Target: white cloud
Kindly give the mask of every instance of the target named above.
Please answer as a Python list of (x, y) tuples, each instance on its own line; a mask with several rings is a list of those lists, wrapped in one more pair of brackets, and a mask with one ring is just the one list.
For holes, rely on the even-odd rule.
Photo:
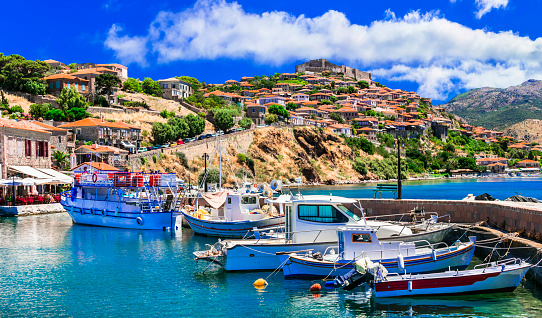
[(106, 47), (114, 51), (117, 58), (128, 64), (135, 62), (143, 66), (148, 65), (145, 57), (148, 51), (146, 46), (148, 41), (147, 37), (130, 36), (126, 36), (119, 37), (117, 34), (123, 30), (119, 25), (114, 24), (110, 29), (108, 33), (108, 37), (104, 43)]
[(118, 35), (123, 30), (115, 25), (110, 30), (105, 46), (115, 51), (119, 59), (126, 63), (134, 62), (145, 65), (149, 56), (161, 63), (181, 60), (250, 59), (262, 64), (281, 65), (289, 62), (319, 58), (326, 58), (334, 62), (371, 70), (380, 78), (418, 82), (422, 94), (429, 97), (443, 99), (454, 90), (482, 86), (508, 86), (532, 78), (542, 78), (542, 38), (532, 40), (509, 31), (496, 33), (483, 30), (475, 30), (446, 19), (438, 12), (424, 13), (413, 11), (398, 19), (390, 9), (385, 12), (385, 19), (366, 25), (352, 24), (343, 13), (331, 10), (318, 17), (295, 16), (281, 11), (266, 12), (259, 14), (245, 12), (241, 6), (234, 2), (203, 0), (196, 3), (194, 7), (177, 13), (160, 12), (150, 26), (148, 34), (140, 36)]
[(475, 2), (478, 9), (479, 10), (475, 13), (477, 18), (479, 19), (484, 15), (489, 12), (493, 9), (506, 8), (508, 4), (509, 0), (476, 0)]

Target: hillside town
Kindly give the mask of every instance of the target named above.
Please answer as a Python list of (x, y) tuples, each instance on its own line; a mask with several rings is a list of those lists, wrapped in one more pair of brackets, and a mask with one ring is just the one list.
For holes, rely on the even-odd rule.
[[(190, 143), (201, 143), (214, 136), (275, 127), (313, 127), (339, 136), (359, 154), (388, 158), (397, 142), (403, 142), (406, 149), (407, 175), (460, 175), (486, 172), (511, 173), (539, 170), (542, 146), (505, 136), (500, 132), (469, 125), (415, 92), (389, 88), (373, 80), (372, 75), (346, 66), (333, 64), (324, 59), (314, 60), (296, 66), (294, 73), (279, 73), (268, 76), (247, 76), (215, 84), (208, 84), (186, 76), (154, 80), (147, 78), (142, 81), (128, 77), (128, 67), (118, 64), (75, 63), (67, 65), (54, 60), (26, 61), (33, 64), (36, 73), (24, 83), (11, 83), (8, 75), (2, 84), (2, 117), (0, 121), (0, 147), (5, 150), (0, 158), (0, 180), (33, 173), (21, 173), (19, 166), (24, 166), (27, 172), (37, 169), (76, 170), (85, 165), (100, 164), (101, 169), (126, 171), (135, 169), (133, 162), (146, 163), (141, 157), (146, 154), (157, 156), (169, 147), (179, 154)], [(128, 113), (146, 112), (163, 120), (144, 129), (131, 120), (104, 119), (104, 112)], [(182, 117), (177, 111), (159, 111), (151, 108), (144, 99), (127, 98), (128, 93), (170, 101), (189, 114)], [(5, 97), (20, 94), (33, 103), (26, 112)], [(14, 56), (1, 56), (0, 71)], [(363, 180), (363, 169), (355, 169)], [(371, 171), (371, 162), (365, 164)]]

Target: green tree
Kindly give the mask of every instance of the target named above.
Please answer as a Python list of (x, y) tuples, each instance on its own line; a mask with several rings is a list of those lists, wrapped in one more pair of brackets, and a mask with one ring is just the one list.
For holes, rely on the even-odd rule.
[(175, 132), (170, 125), (164, 123), (156, 122), (155, 122), (152, 127), (151, 133), (153, 137), (154, 143), (155, 144), (163, 144), (169, 142), (169, 141), (174, 139), (175, 136)]
[(266, 124), (270, 124), (274, 123), (278, 121), (278, 116), (275, 114), (266, 114), (265, 118), (265, 122)]
[(365, 80), (361, 80), (357, 82), (359, 88), (364, 89), (368, 89), (369, 87), (369, 86), (368, 82), (364, 81)]
[(61, 108), (64, 113), (65, 113), (70, 109), (74, 108), (78, 108), (86, 110), (88, 106), (83, 96), (80, 95), (74, 87), (70, 88), (64, 88), (59, 96), (56, 101)]
[(66, 114), (66, 118), (70, 121), (75, 121), (80, 120), (91, 116), (90, 115), (85, 109), (78, 108), (77, 106), (66, 111), (65, 116)]
[(330, 113), (329, 116), (329, 118), (336, 121), (341, 124), (345, 123), (344, 122), (343, 118), (337, 113)]
[(334, 103), (338, 101), (338, 98), (336, 96), (332, 95), (330, 98), (331, 103)]
[(69, 163), (68, 159), (68, 155), (64, 152), (60, 151), (54, 151), (52, 154), (52, 158), (55, 163), (56, 161), (57, 166), (62, 169), (68, 168), (67, 167)]
[(96, 95), (95, 99), (93, 104), (96, 106), (107, 107), (109, 107), (108, 99), (101, 95)]
[(30, 81), (25, 82), (24, 85), (24, 91), (25, 91), (33, 95), (45, 95), (46, 93), (46, 87), (44, 83), (40, 81), (28, 80)]
[(36, 119), (40, 118), (44, 118), (45, 114), (51, 109), (51, 105), (47, 103), (43, 103), (45, 104), (34, 104), (30, 105), (30, 109), (29, 113), (32, 117)]
[(219, 130), (226, 131), (233, 127), (234, 125), (234, 121), (232, 116), (231, 113), (226, 110), (220, 109), (213, 111), (214, 116), (215, 126), (215, 130)]
[(111, 95), (113, 91), (113, 88), (120, 87), (122, 86), (122, 83), (120, 79), (115, 75), (107, 73), (106, 73), (98, 75), (95, 79), (95, 83), (97, 91), (98, 94), (105, 95)]
[(62, 121), (64, 121), (66, 116), (65, 115), (63, 111), (59, 109), (53, 109), (46, 112), (43, 118), (47, 120)]
[[(207, 183), (219, 183), (220, 177), (219, 179), (220, 173), (219, 169), (215, 168), (209, 168), (207, 172)], [(198, 176), (198, 183), (202, 185), (205, 175), (205, 171), (202, 171)], [(223, 175), (222, 177), (222, 183), (226, 182), (225, 181), (225, 179)]]
[(343, 87), (341, 87), (337, 89), (337, 94), (348, 94), (348, 89)]
[(244, 117), (239, 121), (238, 125), (243, 128), (246, 129), (250, 129), (253, 123), (253, 122), (250, 118), (246, 117)]
[(189, 137), (194, 137), (202, 133), (205, 129), (205, 119), (202, 118), (193, 114), (189, 114), (183, 118), (186, 122), (188, 125), (190, 129)]
[(275, 115), (281, 116), (286, 119), (287, 118), (289, 118), (289, 112), (281, 105), (275, 104), (268, 106), (268, 112), (272, 114), (277, 114)]
[(8, 107), (9, 105), (9, 103), (6, 97), (5, 96), (3, 91), (0, 91), (0, 105), (3, 107)]
[(352, 165), (353, 169), (357, 172), (362, 175), (366, 175), (368, 171), (367, 166), (367, 165), (362, 158), (358, 157), (353, 160)]
[(145, 94), (150, 95), (157, 97), (161, 97), (162, 95), (162, 91), (158, 82), (153, 80), (150, 78), (145, 78), (141, 85), (142, 89)]
[(16, 113), (23, 114), (24, 112), (23, 108), (21, 106), (17, 105), (10, 107), (10, 113)]
[(352, 86), (348, 86), (347, 91), (349, 94), (353, 94), (357, 92), (356, 88)]
[(0, 87), (7, 90), (14, 91), (20, 91), (32, 93), (32, 94), (41, 92), (41, 88), (33, 84), (26, 84), (27, 82), (32, 81), (43, 84), (43, 78), (45, 73), (51, 69), (48, 64), (42, 61), (38, 61), (27, 60), (22, 56), (15, 54), (7, 56), (0, 52)]
[(123, 90), (127, 91), (131, 91), (140, 93), (144, 90), (142, 90), (142, 86), (139, 80), (134, 78), (128, 78), (123, 84)]
[(167, 122), (168, 125), (172, 128), (174, 132), (174, 136), (173, 139), (178, 140), (187, 138), (190, 132), (190, 128), (184, 119), (176, 117), (170, 117)]

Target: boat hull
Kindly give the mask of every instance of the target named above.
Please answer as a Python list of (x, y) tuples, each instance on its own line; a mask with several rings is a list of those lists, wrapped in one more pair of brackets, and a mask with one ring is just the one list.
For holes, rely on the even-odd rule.
[[(408, 257), (404, 257), (404, 271), (400, 270), (397, 258), (393, 259), (370, 259), (374, 262), (379, 262), (391, 273), (400, 273), (405, 271), (408, 273), (421, 273), (434, 272), (447, 269), (465, 269), (471, 261), (474, 251), (474, 243), (471, 243), (455, 250), (437, 253), (434, 260), (432, 253)], [(284, 263), (283, 270), (285, 277), (290, 278), (308, 278), (331, 277), (342, 276), (354, 269), (355, 265), (352, 261), (333, 262), (327, 261), (319, 261), (305, 257), (301, 257), (294, 255), (279, 255), (281, 263)]]
[(64, 206), (74, 223), (87, 225), (120, 228), (146, 230), (162, 230), (175, 226), (176, 216), (169, 212), (139, 213), (128, 213), (120, 211), (117, 213), (110, 211), (101, 210), (98, 212), (88, 209), (73, 208), (68, 206)]
[(410, 235), (406, 236), (396, 236), (384, 238), (380, 238), (380, 241), (391, 241), (412, 242), (416, 242), (417, 245), (425, 245), (426, 243), (422, 241), (426, 241), (432, 244), (438, 243), (443, 241), (444, 239), (450, 232), (453, 229), (454, 225), (450, 224), (446, 224), (439, 228), (434, 230)]
[(532, 265), (523, 263), (522, 265), (508, 265), (503, 267), (499, 266), (488, 269), (477, 269), (468, 271), (456, 272), (448, 272), (437, 274), (418, 275), (410, 277), (406, 275), (383, 281), (376, 282), (374, 290), (376, 297), (404, 297), (421, 296), (444, 295), (461, 295), (512, 291), (520, 284), (523, 278)]
[(198, 219), (188, 214), (183, 212), (183, 218), (190, 226), (194, 232), (201, 235), (225, 238), (241, 238), (249, 236), (253, 234), (253, 229), (256, 228), (263, 230), (283, 226), (285, 221), (284, 216), (280, 217), (275, 217), (257, 220), (238, 221), (228, 222)]
[[(279, 267), (282, 263), (276, 253), (279, 252), (292, 252), (311, 249), (313, 253), (319, 252), (324, 253), (329, 246), (337, 246), (338, 241), (295, 243), (283, 243), (276, 242), (263, 243), (263, 239), (261, 244), (254, 244), (250, 242), (244, 244), (240, 242), (231, 247), (225, 248), (225, 252), (224, 261), (226, 270), (231, 271), (244, 271), (257, 270), (261, 271), (270, 270), (274, 270)], [(386, 238), (381, 238), (380, 241), (384, 242), (396, 240), (406, 242), (412, 242), (422, 240), (426, 240), (432, 243), (440, 242), (449, 232), (454, 226), (448, 226), (429, 233), (427, 237), (423, 237), (424, 233), (414, 235)], [(428, 240), (428, 238), (439, 239), (438, 241)]]

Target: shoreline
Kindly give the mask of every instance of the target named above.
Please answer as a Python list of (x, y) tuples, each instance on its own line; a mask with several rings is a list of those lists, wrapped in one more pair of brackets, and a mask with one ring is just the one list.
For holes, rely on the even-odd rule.
[[(507, 174), (495, 174), (480, 176), (463, 176), (441, 177), (417, 177), (405, 179), (402, 179), (402, 181), (414, 181), (437, 180), (452, 180), (475, 179), (482, 179), (505, 178), (538, 178), (542, 177), (542, 173), (535, 173), (530, 176), (520, 177), (515, 176), (511, 176)], [(318, 186), (349, 185), (358, 184), (385, 183), (397, 182), (397, 179), (392, 179), (384, 180), (378, 179), (376, 180), (351, 180), (337, 181), (333, 184), (329, 184), (325, 182), (311, 182), (295, 184), (293, 183), (289, 185), (291, 186), (309, 187)]]

